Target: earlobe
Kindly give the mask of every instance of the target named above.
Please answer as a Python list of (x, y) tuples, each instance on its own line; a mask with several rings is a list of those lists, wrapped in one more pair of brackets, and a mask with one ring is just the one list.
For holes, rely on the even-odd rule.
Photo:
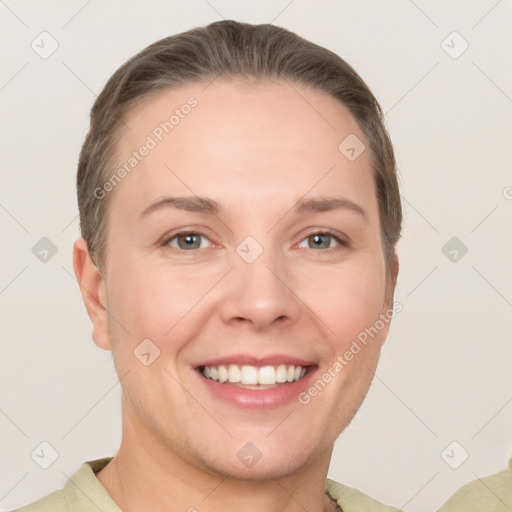
[(87, 243), (82, 237), (75, 241), (73, 248), (73, 264), (75, 275), (79, 285), (81, 294), (89, 317), (92, 323), (92, 336), (95, 343), (98, 347), (107, 350), (111, 349), (110, 341), (108, 331), (108, 318), (106, 288), (104, 280), (96, 266), (92, 260), (88, 250)]

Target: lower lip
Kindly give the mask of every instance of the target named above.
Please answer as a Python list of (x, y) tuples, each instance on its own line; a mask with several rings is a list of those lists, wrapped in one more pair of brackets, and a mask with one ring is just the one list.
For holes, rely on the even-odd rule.
[(196, 371), (200, 379), (215, 397), (236, 406), (240, 408), (257, 409), (272, 409), (277, 408), (298, 400), (298, 395), (307, 388), (317, 368), (309, 368), (306, 374), (301, 380), (294, 382), (281, 384), (276, 387), (261, 390), (247, 389), (239, 387), (235, 384), (221, 383), (205, 377), (197, 370)]

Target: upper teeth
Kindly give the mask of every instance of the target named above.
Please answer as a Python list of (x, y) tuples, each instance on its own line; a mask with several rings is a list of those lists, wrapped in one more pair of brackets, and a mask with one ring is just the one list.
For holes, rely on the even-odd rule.
[(277, 383), (292, 382), (297, 381), (304, 377), (306, 370), (303, 366), (286, 365), (282, 364), (275, 367), (271, 366), (258, 367), (246, 365), (242, 366), (231, 364), (232, 365), (204, 366), (202, 372), (204, 376), (215, 381), (223, 382), (238, 383), (248, 385), (274, 385)]

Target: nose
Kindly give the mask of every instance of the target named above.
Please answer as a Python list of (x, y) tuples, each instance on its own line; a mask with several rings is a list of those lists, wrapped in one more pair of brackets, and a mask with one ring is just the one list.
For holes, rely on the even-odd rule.
[(290, 326), (300, 318), (301, 300), (293, 290), (293, 278), (284, 260), (272, 256), (265, 250), (262, 255), (250, 264), (242, 258), (235, 255), (234, 267), (229, 275), (223, 291), (223, 296), (220, 302), (220, 314), (224, 322), (232, 324), (244, 324), (256, 331), (264, 331), (272, 328)]

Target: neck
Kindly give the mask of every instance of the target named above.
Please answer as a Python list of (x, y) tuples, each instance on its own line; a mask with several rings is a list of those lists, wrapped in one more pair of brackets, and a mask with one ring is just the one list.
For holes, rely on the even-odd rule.
[(240, 512), (254, 512), (264, 510), (270, 512), (323, 512), (336, 510), (336, 504), (325, 493), (325, 485), (332, 447), (317, 460), (290, 474), (276, 478), (270, 474), (264, 479), (252, 480), (234, 478), (180, 457), (171, 448), (164, 445), (152, 432), (133, 428), (137, 425), (123, 417), (123, 435), (119, 451), (109, 464), (97, 474), (98, 479), (123, 512), (140, 512), (146, 510), (160, 511), (177, 510), (192, 512)]

